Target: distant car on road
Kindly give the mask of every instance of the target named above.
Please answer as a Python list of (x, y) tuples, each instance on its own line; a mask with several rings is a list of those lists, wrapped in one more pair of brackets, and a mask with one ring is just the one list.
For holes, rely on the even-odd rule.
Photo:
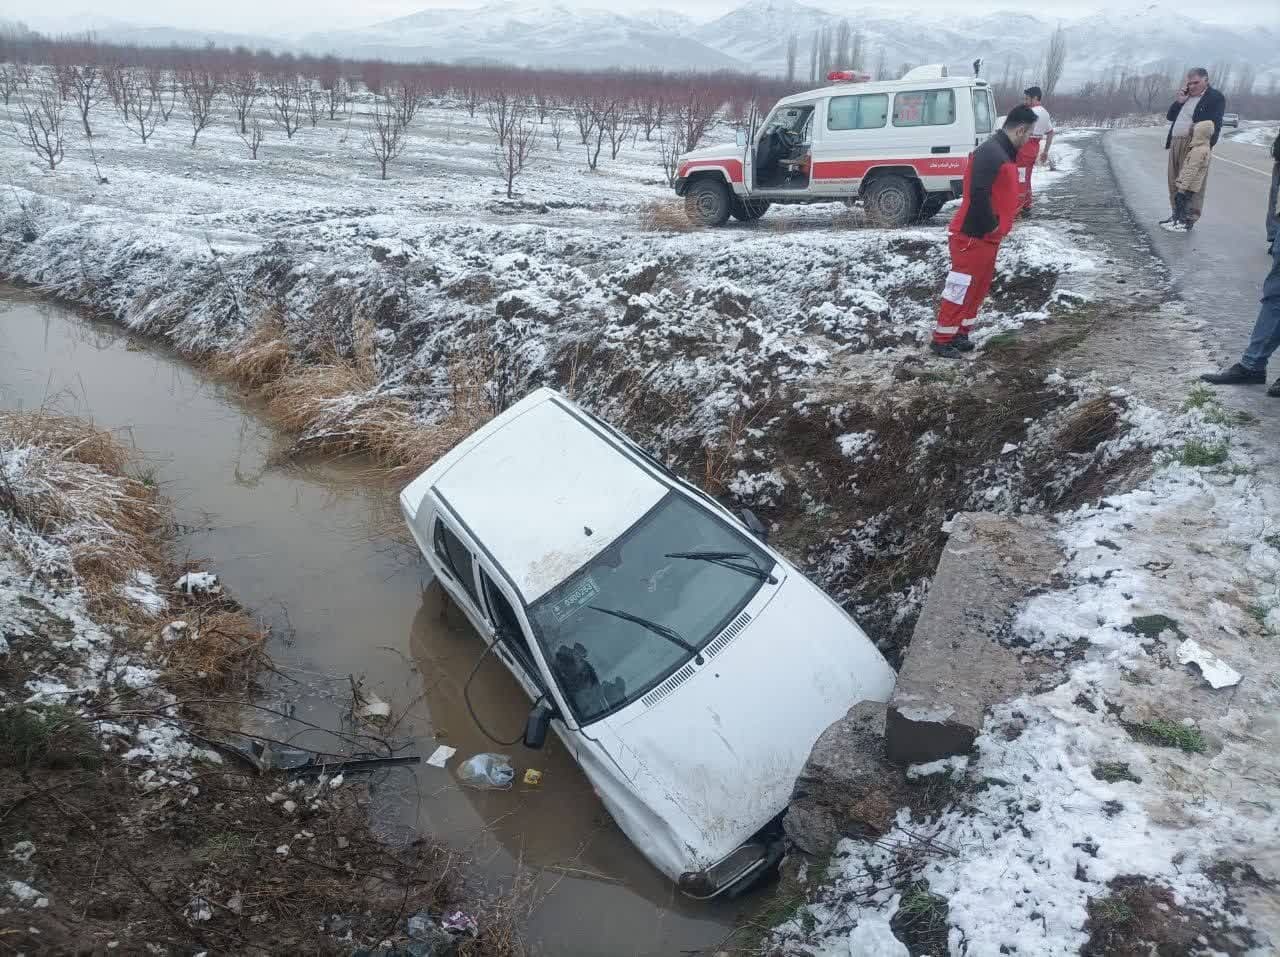
[(697, 487), (681, 479), (625, 436), (550, 389), (527, 396), (469, 437), (410, 484), (399, 497), (411, 533), (442, 585), (533, 701), (523, 743), (537, 749), (552, 727), (578, 762), (607, 809), (639, 850), (689, 897), (705, 899), (748, 886), (775, 866), (782, 853), (781, 817), (818, 735), (861, 700), (887, 701), (895, 674), (858, 625), (832, 600), (764, 541), (764, 528), (747, 512), (741, 520)]
[(1223, 114), (1223, 125), (1224, 127), (1228, 126), (1234, 128), (1239, 128), (1240, 122), (1240, 118), (1238, 113), (1228, 112)]

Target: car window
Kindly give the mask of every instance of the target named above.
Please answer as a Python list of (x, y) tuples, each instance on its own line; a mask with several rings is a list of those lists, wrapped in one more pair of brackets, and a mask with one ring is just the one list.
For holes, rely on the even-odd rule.
[(893, 124), (898, 127), (910, 127), (940, 125), (949, 125), (954, 123), (956, 117), (955, 98), (953, 89), (930, 91), (916, 91), (896, 94), (894, 99)]
[(880, 128), (886, 126), (888, 107), (888, 94), (865, 94), (833, 97), (828, 104), (827, 129), (835, 131)]
[(513, 607), (504, 594), (482, 568), (479, 573), (489, 617), (499, 635), (505, 638), (522, 659), (525, 666), (532, 673), (534, 669), (527, 638)]
[(473, 571), (472, 555), (456, 534), (449, 529), (441, 519), (437, 518), (434, 536), (434, 547), (438, 556), (476, 605), (480, 604)]
[(774, 563), (766, 551), (705, 508), (677, 492), (670, 492), (628, 531), (585, 566), (530, 607), (529, 617), (549, 666), (569, 705), (585, 723), (636, 700), (687, 662), (692, 656), (686, 648), (638, 623), (599, 610), (607, 609), (643, 618), (673, 632), (692, 648), (701, 648), (723, 630), (761, 588), (761, 578), (703, 559), (666, 557), (675, 552), (733, 553), (737, 564), (769, 571)]
[(972, 94), (975, 122), (975, 133), (980, 134), (989, 134), (993, 127), (993, 119), (989, 95), (986, 89), (974, 89)]

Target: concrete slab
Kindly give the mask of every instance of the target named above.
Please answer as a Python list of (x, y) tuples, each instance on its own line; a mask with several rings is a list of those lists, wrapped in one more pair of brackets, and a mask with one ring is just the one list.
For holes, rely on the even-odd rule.
[(953, 519), (949, 540), (941, 558), (890, 701), (886, 724), (886, 753), (891, 760), (904, 764), (930, 761), (970, 751), (989, 707), (1016, 696), (1028, 686), (1029, 676), (1017, 652), (999, 639), (1008, 633), (1019, 603), (1035, 588), (1047, 585), (1062, 556), (1047, 522), (1039, 518), (1002, 516), (988, 513), (960, 513)]

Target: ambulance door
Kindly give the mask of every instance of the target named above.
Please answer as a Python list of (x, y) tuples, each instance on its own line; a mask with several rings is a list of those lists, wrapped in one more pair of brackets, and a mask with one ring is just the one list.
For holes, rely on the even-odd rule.
[(833, 196), (856, 196), (861, 181), (867, 171), (883, 158), (891, 158), (894, 151), (888, 125), (890, 93), (854, 93), (834, 94), (818, 104), (813, 120), (814, 140), (811, 187), (813, 192)]

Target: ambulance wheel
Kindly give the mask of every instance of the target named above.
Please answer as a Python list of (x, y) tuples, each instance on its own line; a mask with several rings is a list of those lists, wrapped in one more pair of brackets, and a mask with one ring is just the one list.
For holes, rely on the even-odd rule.
[(936, 196), (930, 195), (924, 199), (918, 219), (919, 222), (925, 222), (929, 220), (937, 214), (949, 199), (947, 195)]
[(689, 188), (685, 197), (686, 214), (692, 224), (710, 227), (723, 225), (728, 219), (731, 213), (731, 200), (728, 188), (722, 181), (707, 177), (694, 182)]
[(863, 201), (867, 216), (875, 225), (888, 228), (905, 226), (916, 220), (920, 207), (920, 199), (916, 184), (904, 177), (896, 175), (884, 175), (875, 178), (867, 187), (863, 195)]
[(735, 196), (731, 202), (731, 215), (740, 222), (750, 222), (761, 218), (770, 207), (771, 203), (767, 200), (744, 200)]

